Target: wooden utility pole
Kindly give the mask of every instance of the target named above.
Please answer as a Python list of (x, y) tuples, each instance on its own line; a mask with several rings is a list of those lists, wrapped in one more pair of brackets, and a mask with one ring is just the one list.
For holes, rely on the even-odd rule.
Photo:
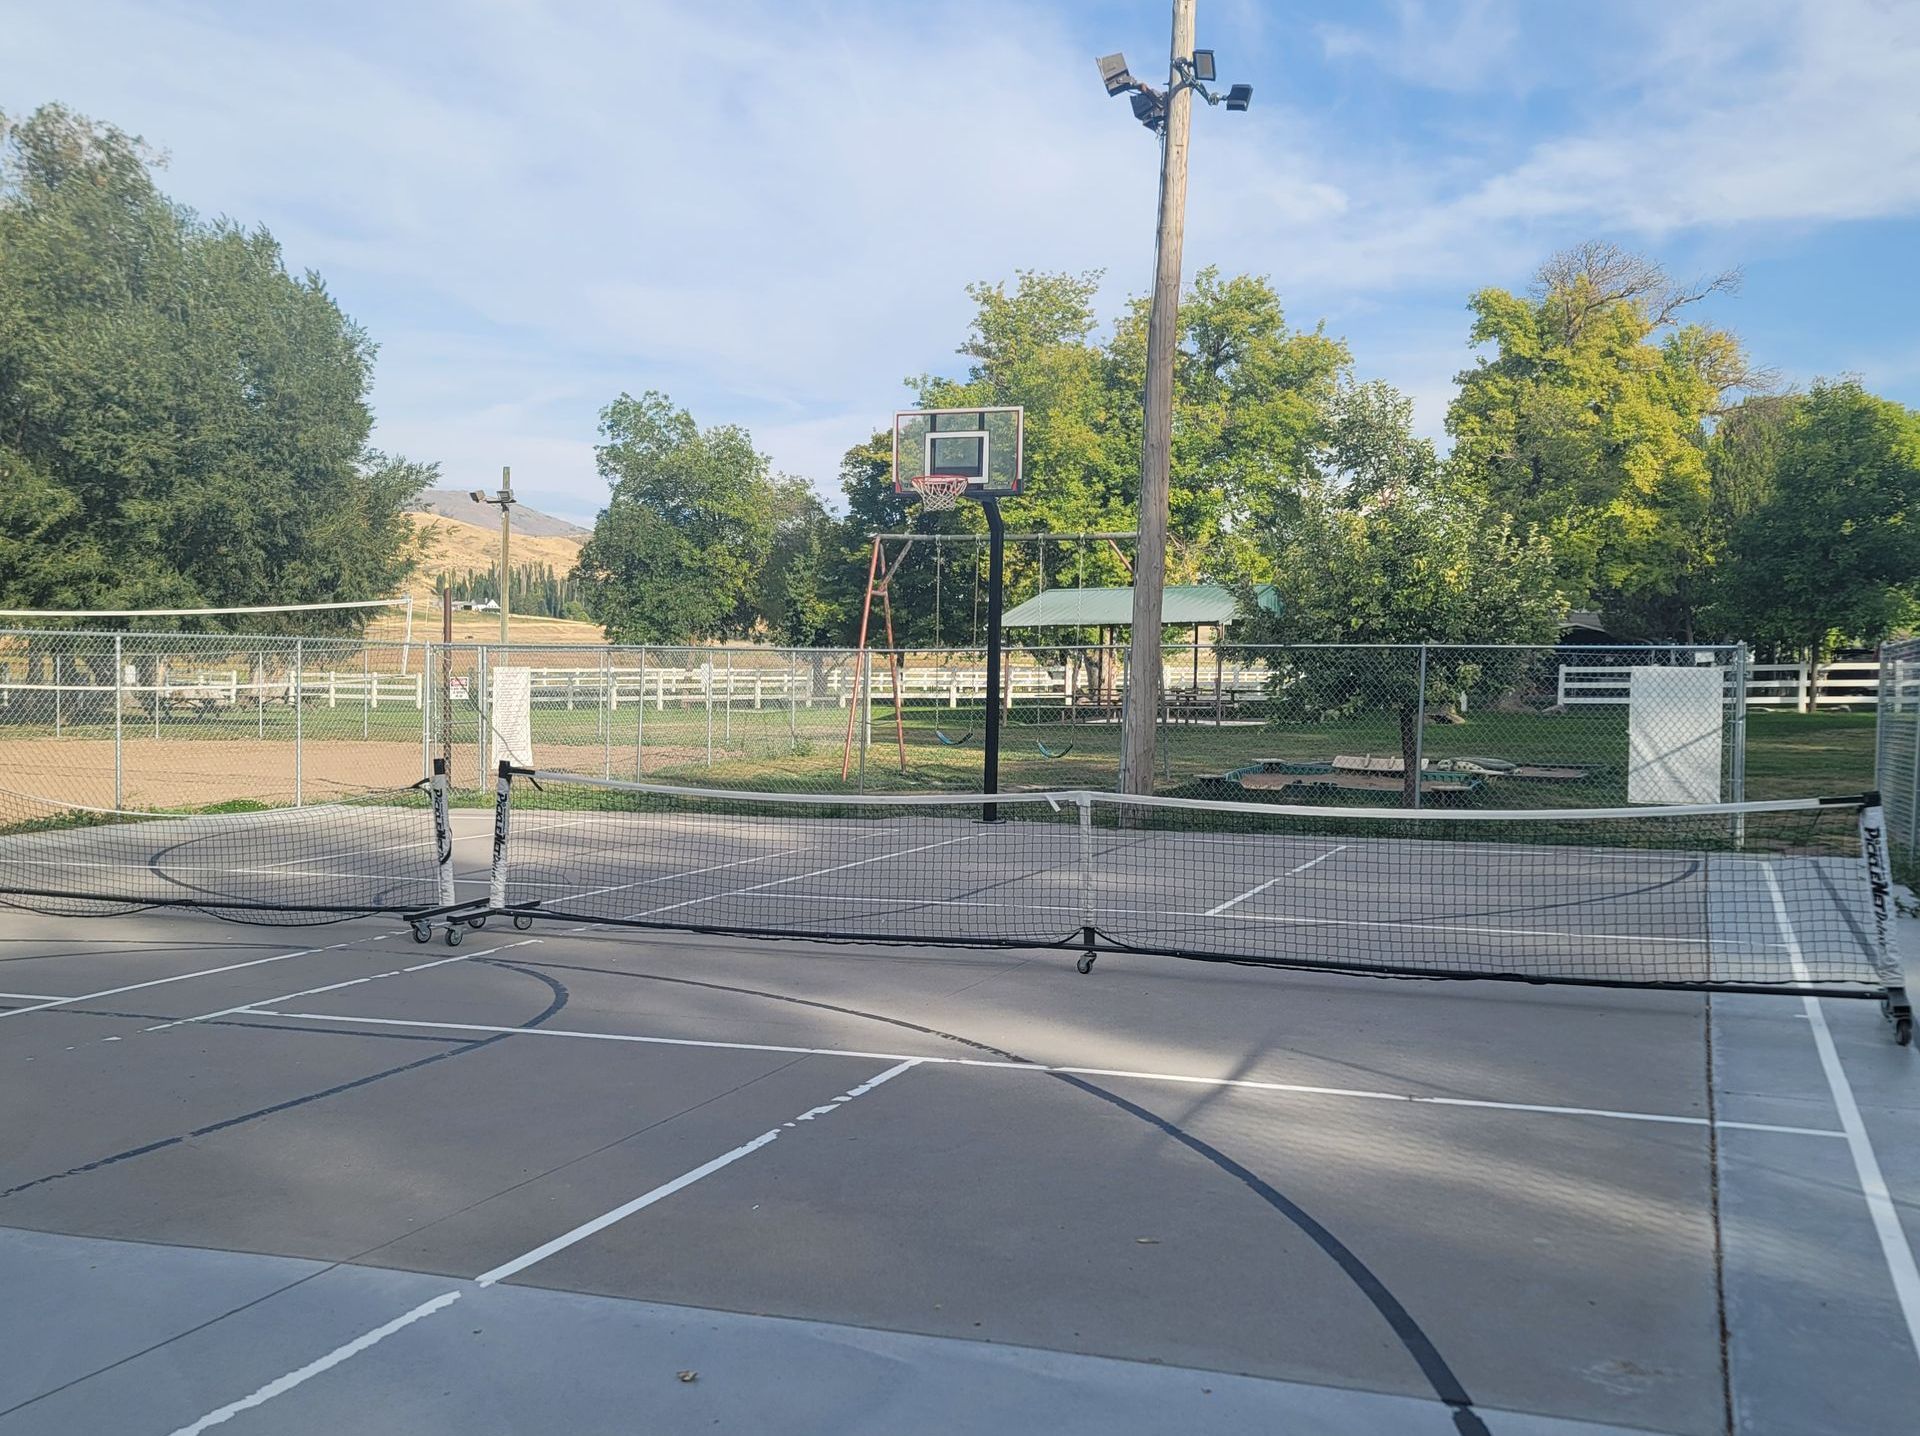
[[(1130, 793), (1151, 793), (1154, 784), (1156, 728), (1163, 679), (1161, 629), (1169, 516), (1173, 377), (1181, 273), (1192, 95), (1176, 64), (1170, 63), (1167, 114), (1163, 133), (1155, 281), (1149, 324), (1138, 525), (1139, 543), (1134, 567), (1129, 662), (1122, 717), (1122, 743), (1119, 790)], [(1171, 59), (1179, 62), (1193, 55), (1196, 0), (1173, 0)]]

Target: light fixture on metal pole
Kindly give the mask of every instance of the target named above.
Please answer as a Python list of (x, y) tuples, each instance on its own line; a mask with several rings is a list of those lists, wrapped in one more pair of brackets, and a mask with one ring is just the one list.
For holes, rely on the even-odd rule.
[(1109, 96), (1127, 95), (1135, 117), (1160, 138), (1162, 150), (1154, 288), (1149, 323), (1138, 526), (1139, 544), (1134, 573), (1128, 674), (1123, 703), (1119, 791), (1148, 794), (1153, 789), (1156, 725), (1162, 683), (1161, 632), (1169, 510), (1173, 376), (1181, 272), (1191, 99), (1197, 94), (1210, 105), (1225, 103), (1230, 110), (1245, 110), (1251, 102), (1252, 86), (1237, 83), (1223, 96), (1207, 88), (1216, 75), (1214, 51), (1194, 49), (1195, 0), (1173, 0), (1170, 77), (1164, 93), (1133, 78), (1119, 53), (1099, 58), (1097, 64)]
[(482, 490), (469, 491), (470, 498), (479, 503), (499, 505), (501, 512), (501, 536), (498, 596), (500, 619), (500, 641), (504, 646), (509, 640), (510, 601), (509, 597), (510, 511), (515, 500), (511, 488), (511, 466), (503, 466), (501, 489), (491, 496)]

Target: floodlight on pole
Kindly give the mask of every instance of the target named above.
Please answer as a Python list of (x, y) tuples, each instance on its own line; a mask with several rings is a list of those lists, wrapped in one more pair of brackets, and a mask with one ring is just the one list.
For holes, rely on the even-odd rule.
[(1195, 49), (1192, 56), (1192, 63), (1194, 78), (1202, 82), (1213, 82), (1216, 78), (1215, 52), (1210, 49)]
[(509, 599), (510, 512), (515, 499), (511, 487), (511, 468), (503, 465), (501, 490), (490, 495), (483, 490), (469, 490), (469, 497), (479, 503), (498, 505), (501, 511), (501, 537), (499, 586), (500, 640), (503, 645), (509, 641), (510, 597)]
[(1122, 54), (1116, 53), (1098, 58), (1096, 62), (1109, 97), (1116, 96), (1136, 87), (1138, 83), (1129, 72)]

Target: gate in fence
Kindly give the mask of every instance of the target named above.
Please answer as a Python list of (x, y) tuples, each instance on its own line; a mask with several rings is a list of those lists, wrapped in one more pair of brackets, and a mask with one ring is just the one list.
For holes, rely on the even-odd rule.
[(1895, 871), (1910, 883), (1920, 883), (1920, 637), (1884, 644), (1880, 659), (1876, 741), (1876, 774), (1884, 806)]

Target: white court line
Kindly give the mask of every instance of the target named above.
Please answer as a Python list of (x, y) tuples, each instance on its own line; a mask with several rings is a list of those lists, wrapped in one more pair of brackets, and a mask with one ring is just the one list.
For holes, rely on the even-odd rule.
[[(1263, 1080), (939, 1056), (912, 1057), (924, 1065), (1115, 1078), (1300, 1095), (1368, 1100), (1704, 1127), (1708, 1125), (1809, 1136), (1840, 1137), (1843, 1133), (1829, 1129), (1728, 1121), (1711, 1124), (1705, 1117), (1436, 1096), (1365, 1089), (1353, 1089)], [(909, 1054), (720, 1040), (681, 1038), (550, 1028), (526, 1028), (479, 1024), (269, 1010), (258, 1006), (253, 1014), (281, 1019), (597, 1041), (644, 1045), (845, 1058), (881, 1061), (908, 1060)]]
[(663, 874), (623, 884), (569, 894), (563, 901), (570, 902), (647, 885), (758, 863), (804, 851), (812, 844), (754, 857), (688, 870)]
[[(1710, 946), (1712, 938), (1684, 938), (1578, 930), (1535, 929), (1422, 922), (1401, 919), (1379, 920), (1238, 913), (1223, 916), (1229, 922), (1258, 922), (1314, 926), (1345, 926), (1433, 932), (1692, 946)], [(1007, 908), (1009, 903), (985, 900), (929, 898), (903, 893), (888, 898), (832, 894), (764, 894), (751, 887), (698, 900), (743, 896), (764, 896), (778, 901), (857, 904)], [(1201, 919), (1211, 915), (1205, 912), (1158, 909), (1102, 907), (1102, 914), (1114, 916), (1139, 916)], [(1079, 905), (1021, 902), (1016, 906), (1026, 911), (1082, 912)], [(1769, 943), (1757, 946), (1770, 949), (1782, 945)], [(872, 941), (885, 942), (891, 939), (877, 935)], [(791, 934), (805, 940), (805, 931)], [(633, 917), (652, 916), (644, 912)]]
[(164, 1031), (176, 1027), (254, 1011), (266, 1003), (277, 1003), (301, 997), (334, 991), (437, 967), (484, 957), (513, 948), (541, 943), (543, 939), (529, 938), (475, 951), (280, 995), (183, 1019), (167, 1021), (143, 1029), (148, 1032)]
[(1267, 890), (1285, 878), (1304, 872), (1338, 853), (1346, 850), (1346, 845), (1340, 845), (1324, 853), (1211, 908), (1203, 916), (1211, 917), (1220, 915), (1242, 902)]
[[(1819, 1058), (1893, 1286), (1916, 1355), (1920, 1357), (1920, 1269), (1867, 1132), (1852, 1088), (1839, 1057), (1818, 998), (1806, 995), (1803, 1003)], [(1775, 918), (1786, 943), (1796, 978), (1803, 983), (1811, 982), (1778, 878), (1770, 864), (1762, 868), (1770, 891)]]
[(258, 1407), (372, 1347), (391, 1335), (457, 1301), (463, 1294), (457, 1290), (444, 1293), (369, 1331), (300, 1368), (275, 1379), (247, 1396), (209, 1413), (187, 1426), (178, 1428), (172, 1436), (195, 1436), (248, 1410)]
[(783, 1130), (825, 1115), (919, 1065), (922, 1059), (909, 1057), (826, 1103), (816, 1107), (742, 1145), (487, 1272), (474, 1279), (479, 1286), (489, 1286), (514, 1275), (690, 1185), (777, 1140)]
[[(774, 1143), (784, 1131), (827, 1115), (918, 1065), (921, 1059), (907, 1058), (848, 1091), (675, 1178), (474, 1278), (474, 1285), (484, 1288), (497, 1284)], [(464, 1294), (458, 1288), (435, 1297), (285, 1375), (175, 1431), (172, 1436), (194, 1436), (292, 1390), (370, 1348), (408, 1326), (453, 1304)]]
[(33, 1001), (56, 1002), (65, 1000), (55, 995), (8, 992), (0, 992), (0, 999)]
[(879, 854), (747, 887), (685, 900), (628, 916), (632, 918), (648, 917), (722, 899), (756, 894), (782, 885), (890, 859), (975, 840), (983, 834), (968, 834), (962, 836)]
[(74, 1004), (194, 979), (354, 946), (362, 942), (377, 942), (394, 935), (390, 933), (360, 938), (327, 946), (304, 949), (107, 989), (85, 994), (42, 1001), (29, 1006), (0, 1012), (0, 1020), (57, 1007)]

